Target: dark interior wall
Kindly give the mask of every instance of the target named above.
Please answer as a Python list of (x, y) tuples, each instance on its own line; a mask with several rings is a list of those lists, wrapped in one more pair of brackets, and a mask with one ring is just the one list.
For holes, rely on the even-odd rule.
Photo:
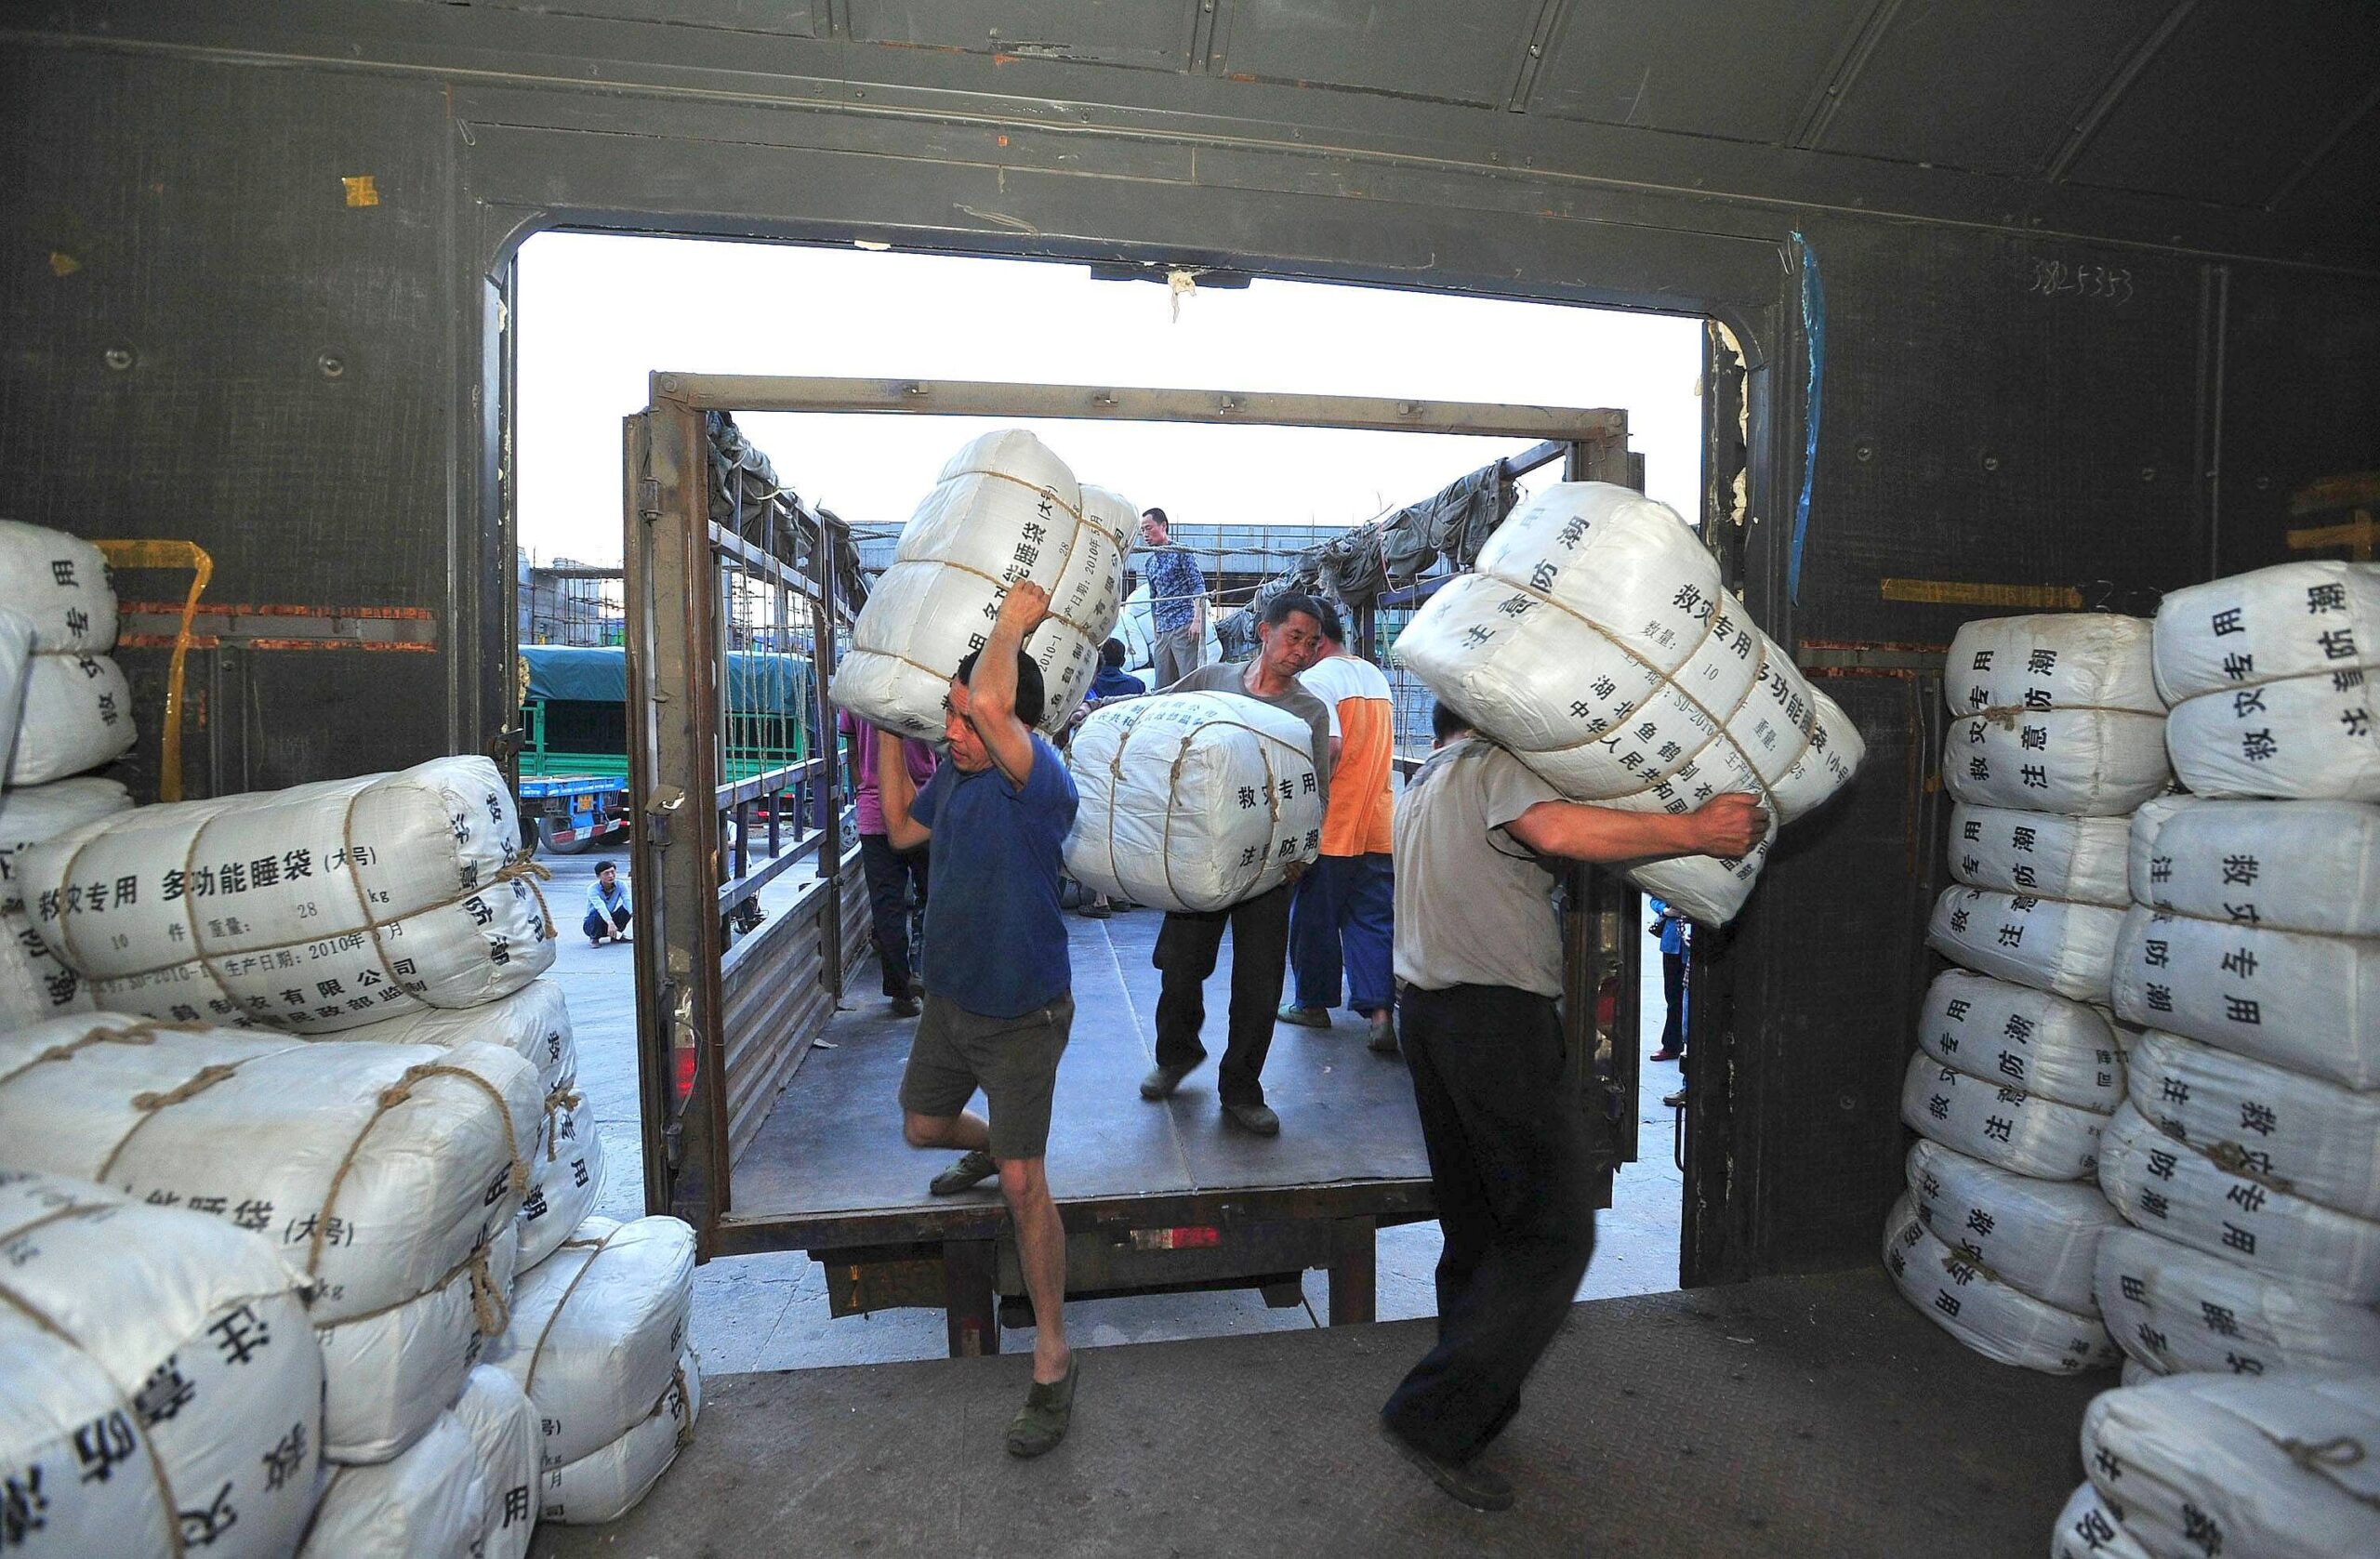
[[(1647, 148), (1508, 115), (1269, 86), (946, 54), (838, 55), (840, 75), (698, 28), (600, 24), (478, 8), (350, 4), (291, 22), (273, 7), (83, 7), (0, 40), (0, 491), (12, 516), (90, 534), (195, 536), (218, 558), (215, 600), (426, 607), (437, 615), (439, 654), (260, 654), (227, 670), (203, 745), (225, 787), (283, 785), (482, 747), (509, 716), (509, 543), (500, 522), (492, 284), (522, 233), (568, 224), (844, 241), (854, 234), (984, 252), (1234, 261), (1263, 271), (1723, 314), (1747, 341), (1756, 409), (1746, 597), (1780, 639), (1940, 643), (1974, 608), (1886, 601), (1880, 578), (2113, 584), (2146, 592), (2281, 557), (2288, 489), (2312, 475), (2380, 466), (2380, 286), (2370, 272), (2260, 258), (2254, 226), (2121, 201), (2019, 202), (1973, 178), (1933, 184), (1880, 164), (1868, 182), (1791, 160)], [(1867, 1261), (1902, 1148), (1896, 1097), (1924, 963), (1921, 920), (1939, 872), (1929, 683), (1886, 677), (1831, 682), (1867, 736), (1870, 766), (1845, 802), (1791, 835), (1726, 959), (1736, 988), (1732, 1135), (1712, 1154), (1702, 1276)], [(1805, 407), (1795, 231), (1818, 256), (1827, 304), (1821, 440), (1797, 600), (1784, 587)], [(371, 176), (378, 203), (350, 206), (345, 179)]]

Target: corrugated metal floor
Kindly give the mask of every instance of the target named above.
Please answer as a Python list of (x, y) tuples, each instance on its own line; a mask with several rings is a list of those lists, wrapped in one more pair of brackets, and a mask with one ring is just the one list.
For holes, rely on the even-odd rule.
[(1372, 1428), (1376, 1407), (1433, 1334), (1431, 1321), (1084, 1351), (1076, 1428), (1064, 1447), (1038, 1463), (1018, 1464), (1002, 1453), (999, 1437), (1027, 1380), (1025, 1355), (722, 1377), (710, 1383), (694, 1442), (642, 1506), (613, 1527), (540, 1529), (536, 1554), (1299, 1555), (1493, 1554), (1698, 1556), (2033, 1556), (2044, 1552), (2059, 1504), (2082, 1476), (2076, 1444), (2082, 1406), (2113, 1374), (2064, 1381), (1993, 1365), (1964, 1351), (1902, 1301), (1879, 1269), (1581, 1304), (1536, 1378), (1523, 1413), (1490, 1454), (1519, 1487), (1514, 1510), (1488, 1516), (1456, 1506), (1386, 1447)]

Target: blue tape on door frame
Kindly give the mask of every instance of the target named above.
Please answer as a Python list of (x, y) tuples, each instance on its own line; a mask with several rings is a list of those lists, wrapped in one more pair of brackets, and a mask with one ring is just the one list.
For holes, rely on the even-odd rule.
[(1797, 605), (1820, 425), (1820, 386), (1825, 352), (1825, 315), (1823, 288), (1818, 258), (1799, 230), (1790, 234), (1801, 277), (1800, 298), (1802, 329), (1807, 350), (1806, 422), (1804, 469), (1789, 550), (1788, 570), (1789, 599)]

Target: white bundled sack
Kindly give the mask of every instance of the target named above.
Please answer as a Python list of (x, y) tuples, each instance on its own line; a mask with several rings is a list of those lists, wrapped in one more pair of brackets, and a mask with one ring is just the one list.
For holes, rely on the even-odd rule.
[[(2086, 1481), (2076, 1489), (2060, 1512), (2052, 1542), (2051, 1559), (2154, 1559), (2122, 1526), (2117, 1512), (2108, 1505), (2094, 1485)], [(2124, 1385), (2133, 1384), (2134, 1361), (2126, 1360)]]
[(2104, 1003), (2108, 1001), (2117, 939), (2124, 919), (2123, 912), (2112, 907), (1975, 888), (1947, 888), (1937, 900), (1929, 927), (1928, 943), (1956, 963), (2000, 978), (2080, 1000)]
[(2174, 1032), (2359, 1090), (2380, 1088), (2380, 938), (2351, 938), (2279, 931), (2168, 914), (2136, 905), (2124, 920), (2115, 951), (2111, 994), (2114, 1011), (2127, 1022)]
[(1906, 1299), (1963, 1344), (1993, 1361), (2056, 1374), (2068, 1374), (2114, 1365), (2119, 1355), (2097, 1316), (2069, 1313), (2003, 1283), (1930, 1232), (1905, 1196), (1895, 1206), (1887, 1221), (1884, 1256), (1885, 1266)]
[(1936, 1237), (2002, 1282), (2066, 1312), (2095, 1314), (2094, 1281), (2097, 1243), (2106, 1231), (2124, 1225), (2093, 1182), (2050, 1182), (2010, 1172), (1922, 1139), (1912, 1145), (1905, 1169), (1915, 1212)]
[(79, 777), (25, 788), (0, 791), (0, 908), (22, 905), (23, 895), (15, 872), (15, 859), (21, 851), (48, 841), (85, 824), (129, 810), (133, 804), (127, 788), (116, 781), (95, 777)]
[(340, 1466), (333, 1471), (299, 1559), (452, 1559), (474, 1552), (487, 1526), (488, 1486), (472, 1437), (452, 1411), (441, 1410), (424, 1433), (400, 1455), (381, 1464)]
[(2380, 1375), (2356, 1378), (2295, 1375), (2254, 1377), (2193, 1373), (2102, 1393), (2085, 1408), (2082, 1452), (2091, 1481), (2120, 1513), (2124, 1528), (2152, 1554), (2191, 1559), (2346, 1559), (2380, 1553), (2380, 1459), (2364, 1452), (2380, 1442)]
[(539, 1089), (549, 1098), (558, 1090), (567, 1090), (575, 1080), (576, 1054), (566, 997), (559, 982), (539, 977), (510, 995), (488, 1004), (463, 1009), (421, 1008), (408, 1013), (326, 1037), (340, 1041), (361, 1040), (452, 1049), (469, 1043), (487, 1043), (515, 1050), (537, 1069)]
[(108, 563), (96, 546), (63, 533), (11, 521), (0, 521), (0, 612), (20, 617), (30, 636), (30, 659), (19, 666), (20, 637), (16, 631), (0, 632), (0, 713), (9, 717), (4, 730), (15, 735), (13, 751), (0, 739), (7, 786), (44, 785), (105, 764), (130, 748), (135, 733), (130, 693), (121, 669), (108, 654), (117, 639), (117, 605)]
[(14, 787), (46, 785), (103, 766), (128, 751), (137, 738), (128, 680), (113, 658), (105, 654), (41, 654), (33, 655), (25, 678), (20, 721), (7, 770), (7, 786)]
[(552, 931), (529, 863), (514, 861), (520, 831), (509, 786), (486, 758), (443, 758), (401, 772), (223, 799), (144, 808), (86, 825), (19, 854), (16, 870), (43, 935), (61, 960), (83, 974), (100, 1006), (189, 1023), (212, 1019), (262, 1022), (310, 1033), (333, 1032), (429, 1007), (466, 1008), (496, 1000), (530, 982), (552, 960)]
[(0, 1535), (8, 1552), (69, 1555), (193, 1552), (286, 1556), (301, 1536), (322, 1484), (320, 1407), (324, 1367), (295, 1279), (266, 1242), (218, 1220), (140, 1203), (98, 1184), (18, 1169), (0, 1175)]
[(2380, 1300), (2380, 1224), (2334, 1211), (2256, 1178), (2227, 1169), (2202, 1151), (2161, 1133), (2129, 1103), (2109, 1121), (2103, 1137), (2099, 1170), (2101, 1188), (2130, 1222), (2163, 1237), (2301, 1285), (2367, 1305)]
[(853, 629), (852, 649), (836, 669), (831, 687), (833, 703), (884, 729), (925, 740), (939, 740), (948, 681), (964, 657), (985, 641), (1010, 585), (1027, 578), (1057, 596), (1060, 578), (1078, 543), (1104, 533), (1084, 516), (1082, 490), (1067, 466), (1027, 430), (1012, 429), (984, 434), (955, 453), (900, 534), (893, 562), (876, 583)]
[(2380, 806), (2340, 800), (2275, 801), (2172, 798), (2145, 808), (2134, 819), (2128, 852), (2130, 897), (2143, 905), (2198, 918), (2284, 931), (2356, 937), (2380, 937)]
[(337, 1463), (370, 1463), (389, 1459), (417, 1436), (455, 1397), (489, 1341), (501, 1334), (509, 1315), (507, 1301), (520, 1266), (518, 1225), (497, 1231), (455, 1272), (412, 1299), (382, 1311), (316, 1327), (330, 1386), (325, 1405), (325, 1458)]
[(2380, 1093), (2353, 1091), (2299, 1073), (2167, 1033), (2149, 1031), (2134, 1049), (2129, 1088), (2134, 1105), (2162, 1131), (2323, 1206), (2368, 1220), (2380, 1220)]
[(542, 1433), (535, 1407), (510, 1377), (494, 1367), (483, 1365), (473, 1368), (451, 1412), (470, 1436), (487, 1497), (485, 1521), (474, 1559), (523, 1559), (536, 1522), (536, 1490), (540, 1470)]
[(2075, 817), (1959, 803), (1952, 812), (1950, 861), (1952, 877), (1964, 885), (2123, 908), (2132, 902), (2127, 879), (2130, 820), (2123, 817)]
[(549, 1096), (539, 1144), (533, 1153), (530, 1189), (520, 1214), (522, 1246), (521, 1269), (525, 1272), (545, 1261), (583, 1223), (601, 1196), (604, 1167), (601, 1137), (596, 1129), (592, 1108), (576, 1090), (564, 1090)]
[(539, 1516), (565, 1525), (597, 1525), (618, 1519), (637, 1505), (689, 1441), (701, 1406), (702, 1381), (695, 1354), (689, 1349), (681, 1353), (671, 1382), (647, 1415), (625, 1433), (576, 1460), (548, 1468), (540, 1479)]
[[(471, 1361), (448, 1315), (473, 1321), (467, 1334), (502, 1329), (505, 1272), (491, 1269), (491, 1253), (506, 1251), (527, 1181), (524, 1155), (540, 1116), (534, 1071), (513, 1052), (477, 1044), (445, 1051), (421, 1047), (307, 1044), (285, 1037), (228, 1030), (171, 1031), (105, 1014), (52, 1022), (0, 1039), (0, 1137), (11, 1159), (166, 1199), (260, 1233), (319, 1286), (311, 1314), (331, 1364), (324, 1452), (336, 1460), (377, 1460), (393, 1454), (452, 1398)], [(428, 1382), (430, 1400), (389, 1391), (392, 1380)]]
[(2147, 619), (2084, 614), (2056, 614), (1979, 620), (1964, 624), (1954, 637), (1946, 664), (1944, 691), (1953, 719), (1946, 739), (1942, 776), (1954, 799), (1970, 804), (2084, 816), (2125, 814), (2169, 786), (2172, 775), (2164, 742), (2164, 707), (2152, 681), (2151, 624)]
[(624, 1435), (649, 1417), (672, 1381), (685, 1341), (691, 1301), (694, 1235), (686, 1223), (668, 1217), (647, 1217), (624, 1223), (601, 1217), (588, 1219), (549, 1260), (523, 1276), (515, 1292), (510, 1328), (489, 1361), (509, 1372), (536, 1404), (544, 1428), (544, 1465), (549, 1469), (576, 1461)]
[(1958, 1152), (2016, 1172), (2043, 1180), (2065, 1181), (2085, 1179), (2097, 1168), (2100, 1134), (2108, 1117), (2002, 1084), (1993, 1084), (1922, 1053), (1911, 1057), (1902, 1097), (1902, 1119), (1919, 1133)]
[(20, 905), (0, 909), (0, 1030), (20, 1029), (62, 1015), (95, 1011), (95, 1004), (77, 974), (57, 960)]
[(1067, 872), (1091, 888), (1169, 911), (1205, 912), (1242, 902), (1277, 886), (1290, 863), (1316, 858), (1324, 806), (1312, 756), (1313, 729), (1303, 720), (1253, 698), (1225, 693), (1183, 693), (1096, 707), (1075, 734), (1068, 760), (1080, 803), (1064, 852)]
[[(1814, 689), (1720, 586), (1716, 562), (1696, 534), (1667, 508), (1615, 484), (1564, 482), (1535, 493), (1489, 536), (1473, 573), (1453, 577), (1398, 636), (1396, 657), (1481, 733), (1507, 747), (1566, 797), (1630, 811), (1687, 813), (1721, 792), (1752, 793), (1774, 824), (1791, 824), (1847, 782), (1865, 751), (1857, 729), (1832, 700)], [(1770, 847), (1773, 832), (1739, 862), (1685, 856), (1630, 867), (1629, 879), (1704, 923), (1725, 923), (1742, 906)]]
[(1124, 597), (1129, 552), (1139, 517), (1128, 499), (1109, 490), (1086, 484), (1080, 489), (1083, 522), (1051, 594), (1050, 617), (1028, 637), (1024, 649), (1042, 669), (1045, 705), (1038, 729), (1053, 737), (1065, 731), (1099, 667), (1100, 650), (1115, 630)]
[(0, 608), (23, 614), (31, 624), (36, 651), (51, 654), (98, 654), (113, 649), (118, 634), (118, 608), (110, 562), (95, 544), (62, 532), (11, 520), (0, 520)]
[(2125, 1097), (2125, 1061), (2111, 1024), (2098, 1010), (2042, 991), (1953, 968), (1938, 975), (1926, 991), (1918, 1036), (1921, 1048), (1936, 1060), (2094, 1113), (2110, 1114)]
[[(2126, 1354), (2120, 1367), (2119, 1383), (2127, 1387), (2147, 1383), (2148, 1381), (2162, 1378), (2162, 1373), (2142, 1363), (2135, 1357)], [(2171, 1247), (2171, 1242), (2158, 1242)]]
[(2129, 1354), (2158, 1375), (2200, 1371), (2265, 1374), (2282, 1372), (2380, 1373), (2380, 1314), (2167, 1240), (2147, 1231), (2126, 1227), (2106, 1233), (2099, 1244), (2095, 1285), (2098, 1305), (2111, 1334)]
[(2336, 798), (2380, 801), (2380, 733), (2367, 675), (2380, 665), (2380, 565), (2330, 561), (2282, 564), (2172, 592), (2158, 612), (2155, 662), (2159, 689), (2173, 706), (2167, 735), (2176, 771), (2190, 790), (2208, 796)]

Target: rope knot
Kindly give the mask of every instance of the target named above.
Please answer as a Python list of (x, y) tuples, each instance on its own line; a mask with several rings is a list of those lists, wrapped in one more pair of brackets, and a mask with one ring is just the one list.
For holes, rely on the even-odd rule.
[(130, 1102), (133, 1108), (145, 1112), (152, 1112), (182, 1103), (234, 1075), (237, 1069), (235, 1064), (214, 1064), (205, 1067), (176, 1088), (162, 1091), (146, 1091), (134, 1095)]

